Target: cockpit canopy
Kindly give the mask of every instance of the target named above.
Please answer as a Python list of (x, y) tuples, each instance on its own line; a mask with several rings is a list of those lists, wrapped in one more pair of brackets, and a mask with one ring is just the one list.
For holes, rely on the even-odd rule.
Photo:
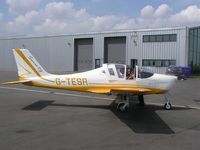
[(110, 76), (117, 77), (122, 79), (125, 78), (126, 66), (127, 65), (115, 64), (107, 64), (108, 68), (108, 69)]
[[(154, 75), (153, 74), (151, 71), (150, 71), (146, 69), (142, 68), (143, 69), (130, 68), (129, 66), (122, 64), (103, 64), (104, 68), (106, 68), (107, 75), (110, 79), (111, 80), (124, 79), (125, 81), (125, 79), (129, 80), (138, 78), (145, 79), (143, 78), (148, 78)], [(135, 72), (138, 70), (138, 73)], [(132, 75), (131, 76), (131, 77), (128, 76)], [(135, 76), (139, 75), (138, 76), (138, 77)]]

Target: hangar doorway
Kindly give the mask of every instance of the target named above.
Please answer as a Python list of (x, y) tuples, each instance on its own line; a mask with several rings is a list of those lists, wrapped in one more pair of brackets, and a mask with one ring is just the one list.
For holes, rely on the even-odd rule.
[(74, 46), (74, 70), (77, 71), (83, 71), (90, 70), (92, 69), (93, 59), (93, 38), (88, 38), (84, 39), (75, 39)]
[(104, 38), (104, 63), (116, 63), (125, 64), (126, 54), (126, 37), (122, 36), (124, 37), (108, 37)]

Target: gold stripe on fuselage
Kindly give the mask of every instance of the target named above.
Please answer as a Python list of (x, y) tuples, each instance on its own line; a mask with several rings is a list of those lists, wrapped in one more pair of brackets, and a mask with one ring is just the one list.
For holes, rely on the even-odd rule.
[(112, 85), (106, 85), (90, 86), (91, 85), (85, 86), (72, 86), (54, 85), (50, 85), (37, 82), (33, 81), (33, 82), (26, 84), (29, 85), (36, 86), (40, 87), (51, 88), (67, 90), (78, 91), (84, 92), (101, 93), (119, 92), (125, 93), (124, 92), (136, 94), (159, 94), (164, 93), (168, 90), (163, 89), (150, 87), (136, 86), (126, 85), (128, 86), (120, 85), (116, 85), (110, 84)]

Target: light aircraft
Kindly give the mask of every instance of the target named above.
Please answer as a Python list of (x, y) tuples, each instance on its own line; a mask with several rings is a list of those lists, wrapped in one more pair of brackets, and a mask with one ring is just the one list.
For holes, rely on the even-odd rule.
[(175, 82), (177, 78), (174, 76), (153, 73), (140, 70), (136, 65), (131, 79), (127, 79), (127, 72), (131, 70), (129, 70), (126, 65), (120, 64), (105, 64), (101, 67), (96, 69), (80, 73), (69, 74), (63, 75), (58, 75), (47, 73), (31, 54), (28, 49), (13, 49), (14, 54), (17, 66), (19, 79), (18, 81), (8, 82), (2, 84), (17, 84), (19, 83), (31, 86), (69, 90), (85, 92), (99, 93), (104, 94), (116, 94), (118, 98), (118, 102), (117, 109), (121, 111), (126, 111), (129, 106), (129, 97), (132, 95), (137, 95), (139, 100), (141, 104), (144, 104), (144, 100), (143, 95), (152, 94), (165, 94), (165, 101), (164, 108), (168, 110), (172, 108), (171, 107), (170, 100), (167, 93)]

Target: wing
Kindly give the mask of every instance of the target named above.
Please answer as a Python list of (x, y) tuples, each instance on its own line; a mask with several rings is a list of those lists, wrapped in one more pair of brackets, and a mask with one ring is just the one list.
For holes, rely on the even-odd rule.
[(1, 85), (14, 84), (27, 83), (31, 83), (31, 80), (21, 80), (19, 81), (14, 81), (8, 82), (0, 83)]
[(120, 88), (113, 88), (112, 87), (111, 92), (124, 93), (140, 94), (162, 94), (168, 91), (166, 89), (158, 88), (146, 87), (148, 88), (144, 87), (122, 87)]
[(142, 88), (115, 88), (111, 89), (111, 92), (118, 93), (129, 93), (138, 94), (143, 93), (143, 94), (151, 92), (151, 90), (150, 89)]
[(150, 89), (139, 87), (109, 87), (111, 88), (105, 87), (100, 87), (102, 88), (98, 87), (94, 87), (87, 90), (90, 92), (101, 94), (112, 93), (126, 93), (139, 94), (143, 93), (143, 94), (152, 92), (152, 90)]

